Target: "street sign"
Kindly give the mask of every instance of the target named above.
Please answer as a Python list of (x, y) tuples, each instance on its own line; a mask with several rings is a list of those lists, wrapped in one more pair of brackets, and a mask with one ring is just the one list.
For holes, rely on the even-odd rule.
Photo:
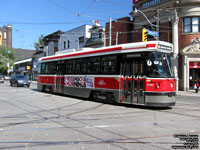
[(148, 30), (147, 33), (147, 34), (152, 36), (157, 37), (159, 36), (159, 33), (157, 32)]

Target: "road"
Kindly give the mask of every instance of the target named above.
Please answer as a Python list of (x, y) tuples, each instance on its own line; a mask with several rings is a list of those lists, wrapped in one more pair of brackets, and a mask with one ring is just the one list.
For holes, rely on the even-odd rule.
[[(0, 149), (11, 150), (85, 150), (166, 150), (170, 150), (179, 146), (183, 146), (183, 142), (191, 146), (191, 142), (187, 142), (182, 138), (179, 137), (192, 138), (195, 140), (199, 140), (200, 130), (200, 98), (198, 97), (177, 96), (177, 103), (174, 107), (166, 109), (157, 109), (126, 105), (113, 105), (64, 96), (38, 92), (35, 83), (32, 84), (30, 88), (20, 87), (11, 87), (7, 80), (4, 84), (0, 84)], [(199, 146), (198, 142), (194, 143)]]

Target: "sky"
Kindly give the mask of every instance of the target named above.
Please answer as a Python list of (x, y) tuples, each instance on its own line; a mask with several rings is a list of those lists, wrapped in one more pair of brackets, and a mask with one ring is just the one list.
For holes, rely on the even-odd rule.
[(12, 25), (13, 33), (13, 45), (12, 43), (13, 48), (34, 49), (34, 43), (37, 42), (40, 36), (43, 35), (45, 36), (59, 30), (67, 31), (85, 24), (93, 25), (93, 20), (99, 20), (101, 25), (105, 27), (105, 23), (109, 21), (109, 17), (112, 17), (113, 20), (123, 17), (130, 16), (129, 14), (132, 10), (132, 0), (0, 0), (1, 7), (0, 20), (0, 27), (3, 27), (5, 25)]

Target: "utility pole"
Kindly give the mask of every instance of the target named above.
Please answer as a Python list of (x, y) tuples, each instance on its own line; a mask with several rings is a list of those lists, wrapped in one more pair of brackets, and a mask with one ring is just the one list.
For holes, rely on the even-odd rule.
[(110, 24), (109, 29), (109, 46), (113, 45), (112, 44), (112, 18), (110, 16), (109, 21), (110, 21), (109, 26)]
[(174, 70), (176, 82), (176, 91), (178, 91), (178, 86), (179, 88), (178, 81), (179, 83), (178, 74), (178, 54), (179, 48), (178, 33), (179, 35), (178, 30), (178, 24), (179, 20), (176, 8), (174, 11), (174, 16), (172, 21), (173, 37), (172, 37), (174, 49)]
[(116, 45), (118, 45), (118, 35), (119, 33), (117, 31), (116, 36)]

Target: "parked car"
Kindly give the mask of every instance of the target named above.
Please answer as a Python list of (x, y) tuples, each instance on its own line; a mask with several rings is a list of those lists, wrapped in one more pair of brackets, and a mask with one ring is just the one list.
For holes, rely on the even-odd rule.
[(25, 86), (30, 87), (30, 82), (25, 75), (15, 74), (17, 75), (12, 75), (10, 79), (10, 86), (18, 86), (16, 87), (21, 86)]
[(5, 76), (5, 78), (4, 76), (5, 80), (10, 80), (10, 76)]
[(5, 80), (3, 75), (0, 75), (0, 83), (4, 83), (4, 79)]

